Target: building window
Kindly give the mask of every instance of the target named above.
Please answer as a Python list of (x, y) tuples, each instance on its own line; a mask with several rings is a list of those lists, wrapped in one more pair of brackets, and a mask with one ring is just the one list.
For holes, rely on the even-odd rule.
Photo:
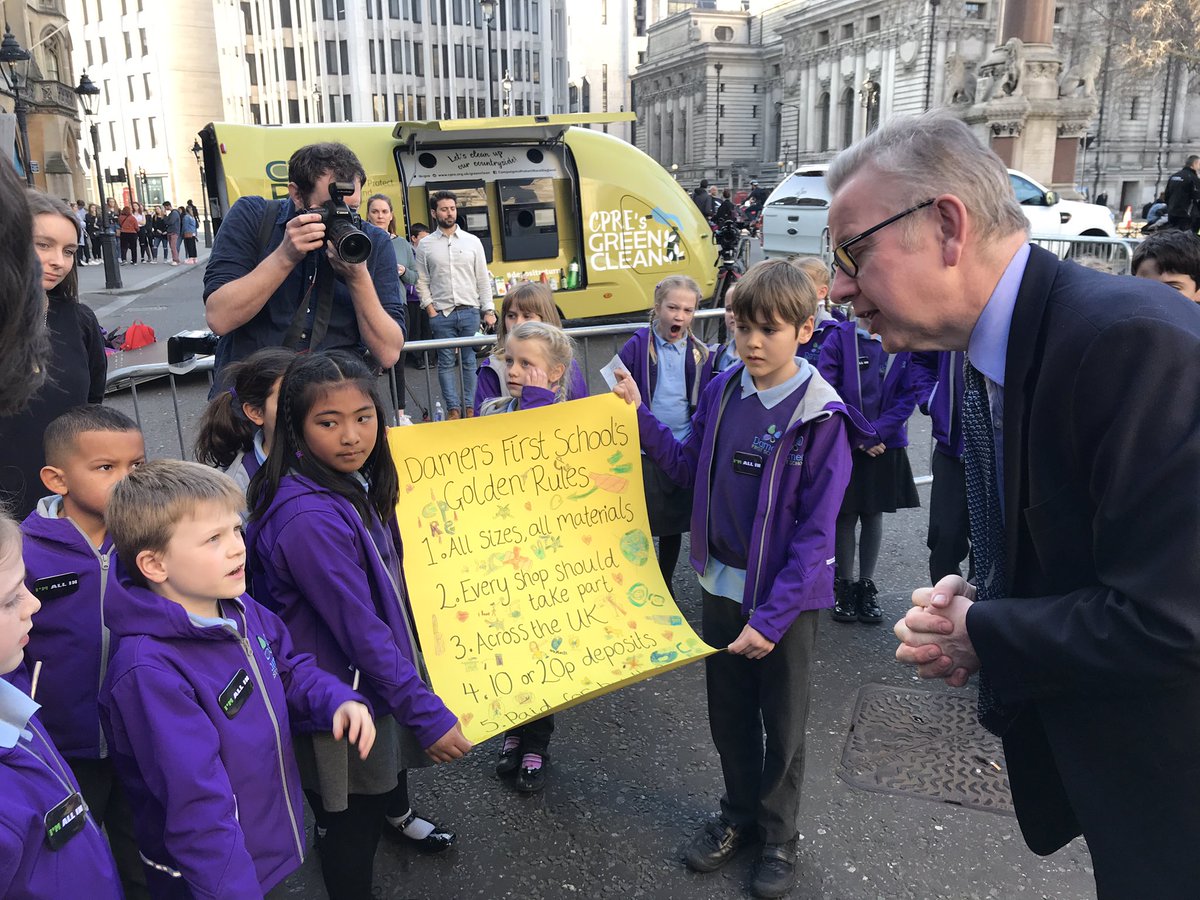
[(341, 70), (340, 68), (341, 74), (349, 74), (348, 53), (348, 44), (346, 40), (341, 40), (339, 43), (339, 50)]
[(375, 48), (376, 43), (374, 39), (369, 39), (368, 43), (369, 69), (370, 74), (378, 74), (377, 70)]
[(817, 46), (820, 47), (828, 46), (830, 42), (830, 32), (826, 29), (818, 32), (816, 40)]
[(879, 32), (881, 29), (881, 16), (877, 15), (867, 17), (866, 24), (866, 33), (872, 33)]
[(725, 135), (722, 133), (718, 133), (718, 146), (724, 147), (725, 142)]
[(150, 99), (153, 95), (150, 77), (148, 73), (143, 73), (143, 83), (145, 98)]
[(326, 70), (328, 74), (338, 74), (339, 70), (336, 43), (330, 40), (325, 41), (326, 57)]
[(817, 105), (818, 135), (818, 150), (829, 150), (831, 100), (829, 92), (825, 92), (820, 95)]
[(298, 123), (301, 121), (300, 106), (298, 99), (288, 99), (288, 107), (289, 123)]
[(465, 62), (464, 47), (460, 44), (454, 45), (454, 73), (457, 78), (461, 78), (465, 77)]
[(848, 40), (854, 38), (854, 27), (853, 23), (846, 23), (841, 26), (840, 36), (842, 40)]
[(415, 42), (413, 45), (413, 53), (412, 58), (413, 74), (418, 77), (424, 77), (425, 71), (424, 65), (423, 42)]
[(1129, 120), (1135, 120), (1139, 118), (1140, 111), (1139, 106), (1140, 97), (1133, 97), (1130, 103)]
[(540, 19), (539, 0), (532, 0), (530, 8), (530, 18), (529, 16), (530, 29), (533, 34), (538, 34), (540, 26)]
[(110, 151), (116, 153), (115, 132), (115, 124), (109, 121)]
[(731, 42), (734, 36), (733, 28), (723, 25), (715, 28), (714, 31), (714, 39), (720, 42)]
[(468, 118), (467, 102), (467, 98), (460, 96), (456, 98), (456, 117), (461, 119), (462, 118)]
[(387, 117), (386, 94), (372, 94), (372, 109), (373, 121), (378, 122), (386, 121)]
[(151, 149), (157, 148), (157, 136), (155, 123), (155, 119), (152, 117), (147, 119), (148, 133)]
[(443, 109), (442, 96), (434, 97), (434, 105), (435, 119), (440, 121), (444, 118), (443, 113)]
[(752, 118), (757, 118), (758, 112), (758, 105), (752, 105)]
[(136, 118), (132, 120), (132, 128), (134, 140), (135, 150), (141, 150), (140, 121)]
[(474, 47), (475, 65), (475, 78), (480, 81), (484, 80), (485, 75), (484, 68), (484, 52), (481, 46)]
[(139, 35), (140, 47), (142, 56), (146, 56), (149, 55), (149, 49), (148, 45), (147, 32), (145, 28), (138, 28)]
[[(399, 39), (391, 39), (391, 54), (392, 58), (391, 63), (392, 72), (396, 73), (400, 73), (405, 71), (403, 60), (402, 41)], [(410, 67), (407, 71), (411, 71)]]
[(839, 103), (839, 114), (841, 121), (842, 132), (841, 139), (841, 149), (848, 147), (853, 143), (854, 136), (853, 129), (853, 117), (855, 96), (853, 88), (846, 88), (842, 93)]
[(440, 61), (440, 45), (434, 43), (431, 48), (432, 52), (431, 56), (432, 60), (432, 74), (435, 78), (440, 77), (441, 68)]
[(351, 98), (351, 94), (344, 94), (342, 98), (345, 121), (353, 121)]
[(1064, 12), (1064, 8), (1061, 6), (1055, 6), (1053, 21), (1055, 25), (1057, 25), (1062, 23)]
[(92, 46), (90, 41), (85, 41), (85, 47), (87, 63), (88, 68), (92, 68), (94, 65), (93, 61)]
[(133, 57), (131, 36), (128, 31), (123, 34), (126, 58), (126, 59), (130, 59)]
[[(389, 0), (388, 7), (388, 14), (390, 19), (398, 19), (401, 17), (400, 6), (400, 0)], [(398, 110), (396, 118), (399, 119), (403, 118), (398, 105), (397, 110)]]
[(130, 102), (135, 101), (134, 81), (135, 79), (132, 75), (127, 77), (127, 85)]
[(757, 144), (757, 136), (758, 136), (756, 132), (751, 132), (751, 146), (756, 148)]
[(986, 16), (986, 4), (982, 2), (965, 2), (963, 9), (964, 18), (974, 20), (983, 20)]
[(248, 55), (246, 58), (246, 63), (248, 71), (250, 85), (257, 86), (259, 82), (258, 77), (257, 57)]
[(284, 69), (285, 79), (291, 81), (296, 81), (296, 58), (294, 48), (285, 46), (283, 49)]
[[(453, 0), (453, 9), (452, 13), (454, 24), (463, 25), (463, 0)], [(465, 118), (465, 113), (461, 117)]]
[(532, 71), (531, 78), (534, 84), (541, 84), (541, 74), (540, 53), (534, 52), (532, 55)]

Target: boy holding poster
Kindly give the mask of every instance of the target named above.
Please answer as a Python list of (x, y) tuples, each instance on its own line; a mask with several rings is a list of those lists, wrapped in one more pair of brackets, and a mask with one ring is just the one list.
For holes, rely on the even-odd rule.
[(732, 304), (741, 363), (716, 376), (704, 391), (692, 421), (691, 437), (680, 444), (643, 404), (636, 383), (622, 372), (614, 392), (637, 406), (642, 448), (673, 480), (696, 490), (691, 523), (691, 562), (698, 573), (703, 595), (702, 636), (707, 644), (728, 650), (705, 659), (710, 727), (722, 764), (725, 786), (720, 815), (697, 833), (684, 852), (687, 865), (697, 872), (713, 872), (729, 861), (744, 843), (758, 836), (764, 843), (751, 888), (757, 897), (782, 897), (794, 884), (798, 810), (803, 772), (810, 669), (819, 611), (833, 605), (834, 524), (851, 471), (850, 433), (871, 431), (859, 415), (848, 409), (814, 367), (794, 354), (812, 335), (817, 298), (811, 279), (784, 259), (756, 264), (740, 282)]

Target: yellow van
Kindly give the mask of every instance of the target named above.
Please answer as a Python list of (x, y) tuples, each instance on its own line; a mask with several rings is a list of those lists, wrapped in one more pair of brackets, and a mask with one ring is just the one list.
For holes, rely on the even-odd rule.
[(700, 284), (704, 297), (712, 296), (716, 278), (716, 252), (711, 229), (686, 192), (659, 164), (626, 142), (585, 126), (633, 120), (633, 113), (510, 117), (417, 122), (269, 127), (214, 123), (201, 131), (209, 204), (215, 225), (238, 198), (249, 194), (281, 199), (287, 195), (287, 160), (299, 146), (322, 141), (341, 141), (355, 151), (368, 174), (363, 196), (381, 192), (393, 198), (398, 231), (412, 222), (432, 223), (427, 198), (436, 191), (451, 190), (458, 196), (459, 224), (483, 241), (497, 297), (522, 280), (545, 281), (555, 292), (555, 300), (564, 319), (620, 316), (649, 310), (655, 285), (669, 275), (689, 275)]

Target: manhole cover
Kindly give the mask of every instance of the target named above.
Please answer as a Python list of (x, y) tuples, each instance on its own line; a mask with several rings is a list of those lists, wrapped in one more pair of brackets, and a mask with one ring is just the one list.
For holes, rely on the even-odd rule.
[(977, 723), (975, 696), (866, 684), (859, 691), (838, 773), (849, 785), (866, 790), (906, 795), (1000, 813), (1014, 813), (1001, 742)]

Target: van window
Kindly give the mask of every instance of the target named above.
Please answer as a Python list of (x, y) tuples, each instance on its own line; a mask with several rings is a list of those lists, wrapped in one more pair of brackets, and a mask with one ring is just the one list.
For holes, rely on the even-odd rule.
[(824, 173), (802, 170), (786, 178), (771, 194), (767, 201), (767, 206), (786, 206), (820, 208), (828, 208), (830, 197), (824, 178)]

